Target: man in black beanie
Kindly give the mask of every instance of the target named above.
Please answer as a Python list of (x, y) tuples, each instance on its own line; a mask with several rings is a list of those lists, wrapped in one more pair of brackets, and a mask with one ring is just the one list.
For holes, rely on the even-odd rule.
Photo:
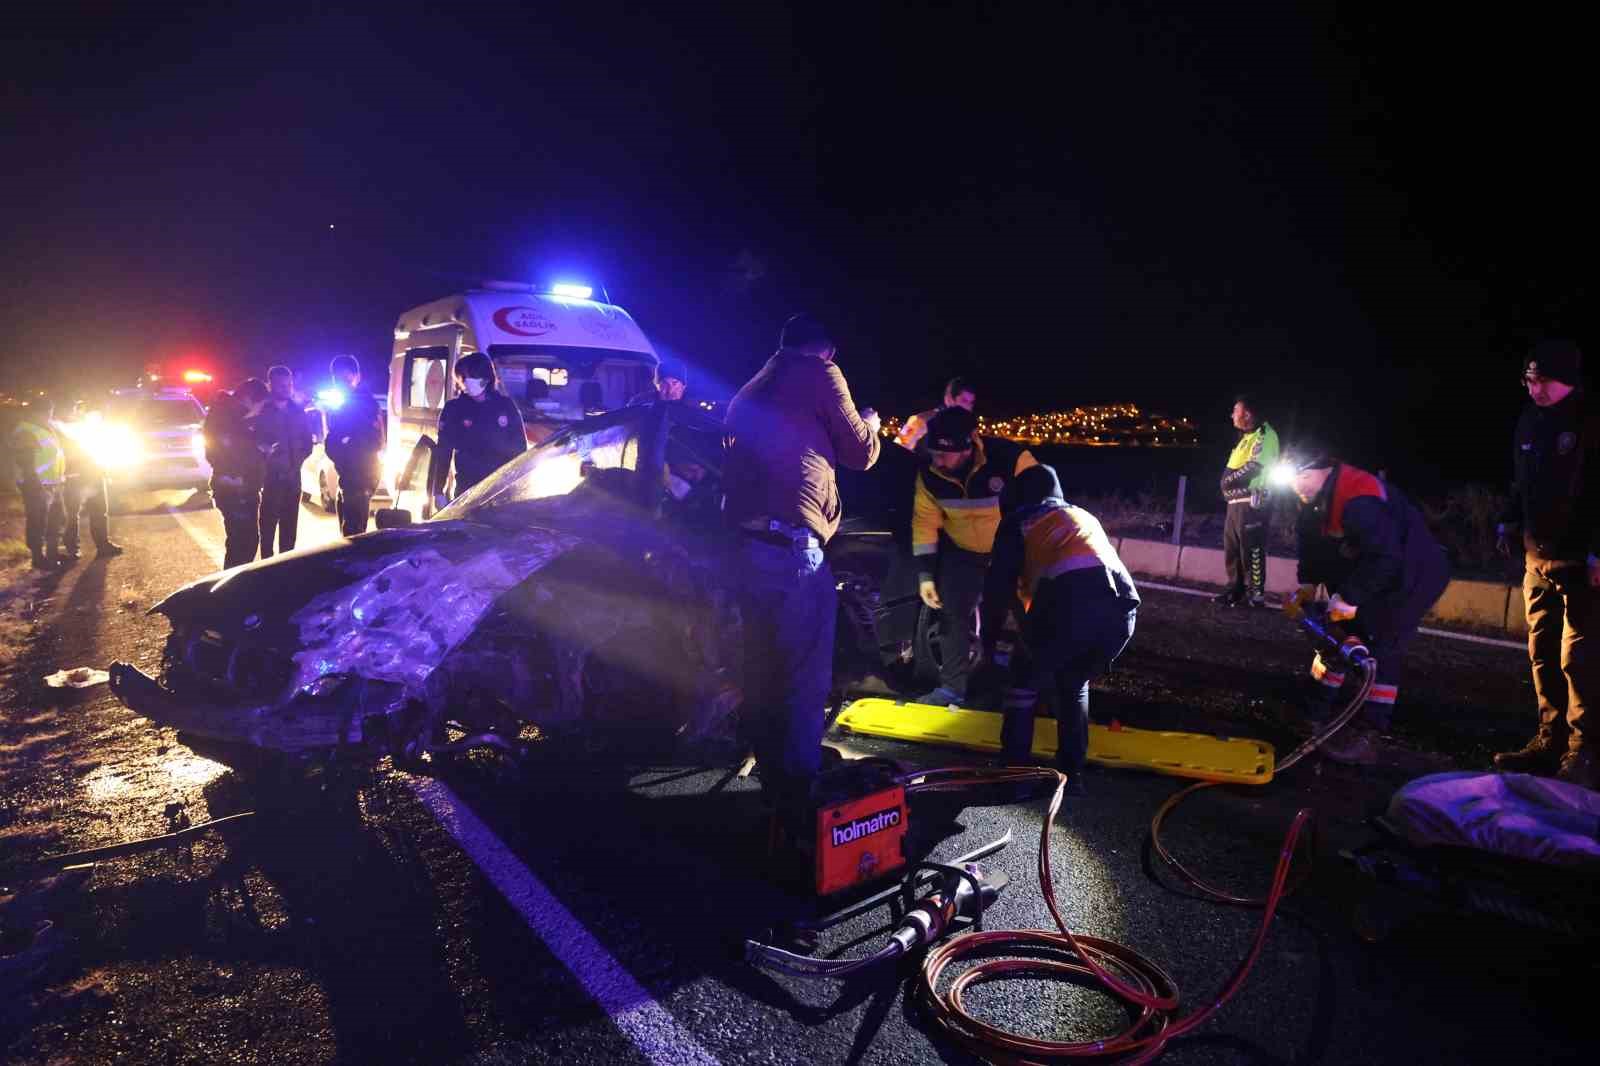
[(1582, 386), (1582, 352), (1571, 340), (1547, 340), (1536, 346), (1524, 361), (1523, 380), (1531, 401), (1519, 419), (1514, 438), (1514, 484), (1498, 534), (1497, 548), (1508, 557), (1514, 550), (1512, 538), (1520, 533), (1524, 564), (1523, 590), (1529, 633), (1529, 652), (1540, 723), (1534, 736), (1522, 749), (1494, 756), (1496, 769), (1547, 775), (1592, 789), (1600, 788), (1600, 769), (1596, 763), (1596, 745), (1600, 740), (1600, 712), (1588, 709), (1600, 699), (1600, 659), (1586, 649), (1588, 636), (1600, 637), (1600, 427)]

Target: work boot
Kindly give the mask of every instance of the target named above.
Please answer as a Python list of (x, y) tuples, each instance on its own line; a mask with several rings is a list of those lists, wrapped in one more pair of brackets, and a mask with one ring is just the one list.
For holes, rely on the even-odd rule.
[(1600, 761), (1596, 758), (1593, 746), (1587, 745), (1569, 749), (1561, 759), (1555, 777), (1561, 781), (1595, 791), (1600, 791)]
[(104, 544), (98, 546), (97, 553), (97, 558), (106, 558), (118, 556), (124, 553), (124, 548), (120, 545), (109, 541)]
[(62, 557), (69, 561), (78, 561), (81, 557), (81, 553), (77, 547), (69, 547), (64, 552)]
[(1214, 604), (1224, 607), (1238, 607), (1243, 601), (1243, 596), (1239, 591), (1230, 589), (1214, 597), (1213, 600)]
[(1375, 731), (1352, 722), (1321, 744), (1316, 750), (1332, 761), (1346, 765), (1371, 766), (1378, 762), (1378, 751)]
[(1255, 594), (1247, 597), (1245, 601), (1245, 605), (1250, 608), (1265, 608), (1267, 603), (1264, 595), (1259, 594)]
[(1526, 773), (1549, 777), (1555, 775), (1568, 749), (1567, 737), (1564, 732), (1559, 735), (1551, 726), (1541, 725), (1536, 735), (1520, 749), (1496, 754), (1492, 761), (1495, 769), (1502, 772)]

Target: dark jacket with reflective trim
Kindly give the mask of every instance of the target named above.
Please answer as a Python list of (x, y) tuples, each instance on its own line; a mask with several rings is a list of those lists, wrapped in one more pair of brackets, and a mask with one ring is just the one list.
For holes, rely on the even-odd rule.
[(980, 437), (975, 442), (973, 456), (965, 472), (945, 473), (928, 464), (920, 469), (914, 494), (912, 525), (913, 554), (923, 558), (925, 576), (929, 558), (937, 553), (941, 530), (958, 549), (986, 555), (992, 550), (996, 530), (1000, 523), (1000, 494), (1020, 472), (1038, 464), (1036, 458), (1023, 446), (996, 438)]
[(1299, 547), (1298, 580), (1303, 584), (1325, 584), (1347, 602), (1358, 607), (1375, 604), (1397, 606), (1423, 594), (1436, 598), (1449, 571), (1443, 550), (1428, 529), (1420, 511), (1393, 486), (1354, 466), (1336, 463), (1318, 497), (1302, 508), (1297, 528)]
[[(996, 533), (981, 609), (981, 632), (986, 650), (992, 650), (1010, 611), (1022, 617), (1024, 638), (1031, 646), (1037, 643), (1035, 611), (1060, 611), (1074, 614), (1093, 604), (1117, 601), (1131, 609), (1141, 602), (1133, 580), (1095, 515), (1064, 500), (1059, 483), (1051, 468), (1035, 465), (1018, 476), (1003, 496), (1004, 517)], [(1071, 633), (1071, 626), (1051, 625), (1051, 633)]]
[(1515, 432), (1513, 458), (1514, 480), (1503, 522), (1509, 526), (1520, 526), (1525, 550), (1532, 561), (1584, 563), (1590, 555), (1600, 555), (1600, 421), (1587, 411), (1587, 397), (1580, 388), (1554, 406), (1543, 407), (1530, 403), (1520, 417)]

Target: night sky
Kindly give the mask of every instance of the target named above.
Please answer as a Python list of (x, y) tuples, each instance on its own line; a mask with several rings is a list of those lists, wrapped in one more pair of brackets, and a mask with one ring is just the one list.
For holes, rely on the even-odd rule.
[(277, 5), (185, 17), (153, 4), (113, 14), (63, 5), (6, 27), (3, 380), (84, 391), (130, 376), (147, 360), (194, 361), (235, 375), (281, 361), (320, 375), (333, 354), (352, 351), (380, 375), (399, 311), (485, 278), (593, 280), (631, 311), (661, 347), (690, 361), (693, 393), (725, 399), (770, 353), (783, 315), (804, 307), (832, 322), (857, 400), (897, 414), (929, 405), (950, 372), (975, 374), (994, 413), (1126, 400), (1211, 422), (1221, 443), (1233, 392), (1260, 388), (1287, 434), (1308, 430), (1401, 480), (1504, 479), (1520, 352), (1542, 333), (1573, 335), (1594, 354), (1592, 172), (1583, 164), (1594, 92), (1580, 27), (1522, 4), (1476, 19), (1458, 7), (1400, 14), (1397, 5), (1087, 5), (874, 4), (704, 7), (583, 5), (440, 5), (428, 13), (302, 13)]

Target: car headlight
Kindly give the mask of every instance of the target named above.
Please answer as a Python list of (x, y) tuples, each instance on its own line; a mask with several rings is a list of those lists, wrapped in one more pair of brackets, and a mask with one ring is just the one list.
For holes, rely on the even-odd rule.
[(143, 445), (136, 434), (128, 427), (124, 425), (102, 423), (91, 428), (83, 442), (93, 461), (103, 469), (124, 469), (139, 464), (145, 457)]

